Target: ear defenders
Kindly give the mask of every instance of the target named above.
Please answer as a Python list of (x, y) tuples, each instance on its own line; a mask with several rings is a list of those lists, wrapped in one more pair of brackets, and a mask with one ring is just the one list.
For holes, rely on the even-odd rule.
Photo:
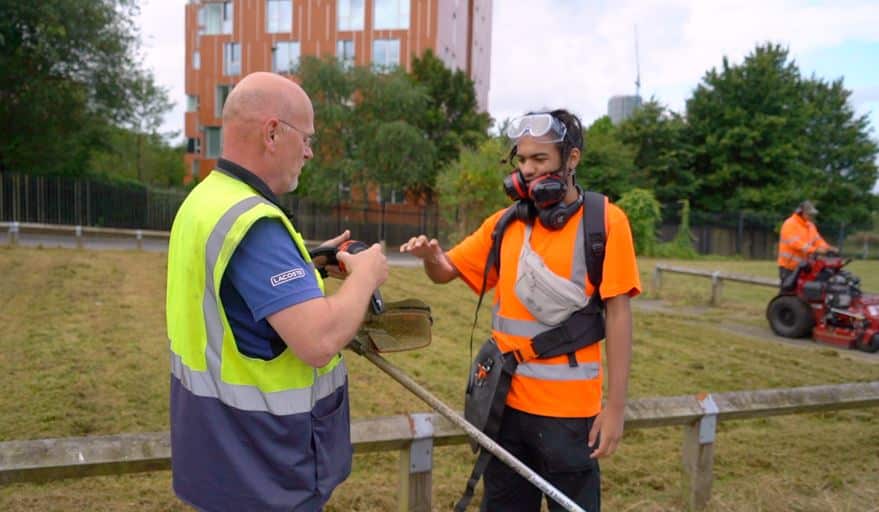
[(517, 202), (516, 206), (516, 218), (527, 222), (537, 217), (546, 228), (554, 230), (561, 229), (582, 204), (582, 193), (578, 195), (578, 200), (568, 205), (564, 204), (563, 200), (567, 192), (567, 184), (564, 177), (557, 172), (543, 175), (527, 183), (521, 170), (517, 169), (504, 178), (504, 190), (509, 197)]

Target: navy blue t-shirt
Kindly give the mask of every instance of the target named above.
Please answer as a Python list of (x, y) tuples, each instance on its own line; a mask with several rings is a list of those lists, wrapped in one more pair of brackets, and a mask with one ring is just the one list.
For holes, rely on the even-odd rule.
[(323, 296), (313, 272), (300, 253), (285, 226), (278, 219), (261, 219), (253, 225), (236, 249), (226, 269), (221, 282), (220, 296), (240, 353), (251, 357), (268, 360), (278, 356), (287, 346), (265, 318), (290, 306)]

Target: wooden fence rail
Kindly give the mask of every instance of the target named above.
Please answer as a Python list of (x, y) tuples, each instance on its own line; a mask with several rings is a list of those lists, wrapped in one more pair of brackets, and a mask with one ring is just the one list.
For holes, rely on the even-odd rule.
[(778, 288), (780, 283), (778, 279), (744, 275), (714, 271), (700, 270), (661, 264), (656, 264), (653, 277), (653, 290), (658, 296), (662, 283), (662, 273), (666, 272), (711, 278), (711, 295), (710, 304), (714, 306), (718, 305), (720, 301), (723, 287), (723, 281), (728, 281)]
[(84, 240), (86, 236), (98, 237), (129, 238), (134, 241), (138, 249), (143, 249), (143, 239), (148, 238), (167, 241), (169, 237), (169, 232), (137, 229), (102, 228), (101, 227), (61, 225), (14, 222), (0, 222), (0, 231), (8, 232), (7, 245), (18, 245), (22, 233), (47, 234), (53, 235), (74, 236), (76, 240), (76, 246), (81, 249), (84, 245)]
[[(717, 422), (770, 416), (879, 406), (879, 381), (821, 386), (652, 398), (630, 401), (625, 412), (627, 430), (679, 425), (684, 427), (682, 451), (683, 498), (691, 510), (701, 510), (707, 505), (712, 484), (713, 450)], [(0, 485), (21, 482), (40, 482), (66, 478), (170, 469), (170, 447), (168, 431), (118, 435), (0, 442)], [(418, 413), (391, 417), (363, 419), (352, 422), (352, 440), (356, 452), (400, 451), (398, 498), (398, 511), (431, 511), (431, 476), (433, 447), (467, 442), (463, 432), (443, 417), (434, 413)]]
[[(162, 231), (135, 229), (107, 228), (86, 226), (63, 225), (15, 222), (0, 222), (0, 233), (6, 232), (6, 243), (11, 246), (20, 245), (22, 233), (66, 236), (75, 237), (76, 248), (84, 248), (86, 237), (101, 238), (128, 239), (135, 243), (137, 249), (143, 249), (143, 240), (152, 239), (167, 243), (170, 237), (170, 231)], [(308, 247), (316, 246), (321, 242), (312, 240), (304, 240)]]

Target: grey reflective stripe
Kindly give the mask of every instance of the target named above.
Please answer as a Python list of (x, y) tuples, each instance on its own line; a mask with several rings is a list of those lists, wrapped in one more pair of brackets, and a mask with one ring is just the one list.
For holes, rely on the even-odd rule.
[(185, 387), (198, 396), (213, 397), (230, 406), (242, 410), (267, 412), (278, 415), (296, 414), (310, 411), (316, 401), (329, 395), (346, 381), (347, 369), (341, 360), (333, 370), (322, 376), (317, 376), (317, 370), (313, 370), (315, 378), (312, 386), (269, 393), (263, 392), (254, 386), (224, 383), (221, 375), (224, 328), (219, 311), (219, 302), (216, 292), (214, 273), (219, 255), (228, 234), (240, 216), (260, 204), (265, 204), (278, 208), (260, 196), (251, 196), (233, 205), (220, 219), (207, 239), (205, 254), (205, 285), (203, 307), (207, 339), (205, 351), (207, 371), (197, 371), (186, 366), (178, 355), (172, 352), (171, 357), (172, 371)]
[(574, 248), (573, 263), (572, 268), (571, 281), (581, 286), (584, 285), (587, 273), (583, 224), (585, 221), (585, 208), (578, 224)]
[(203, 311), (207, 337), (206, 356), (208, 373), (211, 373), (217, 383), (222, 383), (220, 372), (222, 357), (222, 348), (224, 327), (219, 314), (219, 303), (214, 284), (214, 272), (219, 255), (227, 235), (238, 218), (252, 208), (262, 203), (271, 204), (266, 200), (258, 196), (251, 196), (235, 204), (225, 213), (221, 217), (207, 239), (205, 251), (205, 288), (203, 296)]
[(171, 367), (173, 375), (178, 378), (184, 387), (197, 396), (216, 398), (225, 404), (240, 410), (266, 412), (276, 415), (289, 415), (309, 412), (313, 408), (313, 403), (328, 396), (345, 383), (347, 375), (347, 370), (343, 360), (327, 374), (318, 376), (313, 386), (304, 388), (265, 393), (253, 386), (228, 384), (212, 378), (209, 372), (194, 370), (183, 364), (180, 356), (171, 352)]
[(553, 328), (552, 326), (535, 321), (512, 319), (501, 316), (498, 312), (500, 307), (496, 304), (493, 308), (492, 313), (492, 329), (500, 333), (524, 337), (531, 338)]
[(519, 364), (516, 371), (516, 375), (544, 380), (555, 381), (568, 381), (591, 380), (599, 377), (599, 363), (587, 363), (579, 362), (578, 366), (572, 367), (566, 362), (558, 364), (543, 364), (530, 362)]
[(791, 253), (785, 252), (781, 252), (779, 256), (784, 259), (794, 260), (795, 261), (800, 262), (804, 261), (804, 259), (797, 255)]
[[(574, 248), (572, 271), (570, 277), (570, 281), (579, 286), (584, 286), (587, 271), (585, 259), (583, 235), (583, 229), (582, 225), (585, 220), (582, 215), (578, 225)], [(528, 223), (525, 228), (524, 243), (530, 244), (532, 229), (532, 224)]]

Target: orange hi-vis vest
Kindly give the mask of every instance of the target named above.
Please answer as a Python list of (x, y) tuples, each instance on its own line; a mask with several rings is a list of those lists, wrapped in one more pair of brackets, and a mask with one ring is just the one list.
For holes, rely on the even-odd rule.
[[(495, 288), (492, 316), (492, 335), (502, 352), (517, 351), (524, 357), (513, 376), (506, 404), (515, 409), (537, 415), (556, 417), (589, 417), (600, 413), (602, 390), (601, 350), (598, 342), (578, 350), (573, 355), (577, 364), (573, 367), (567, 354), (538, 360), (533, 357), (531, 338), (554, 327), (538, 322), (520, 301), (515, 292), (519, 256), (525, 239), (526, 223), (515, 219), (504, 232), (500, 253), (500, 275), (491, 268), (486, 281), (486, 289)], [(593, 295), (593, 288), (587, 277), (583, 229), (583, 212), (582, 208), (558, 231), (549, 230), (538, 221), (533, 221), (530, 242), (532, 249), (542, 257), (546, 266), (556, 274), (582, 286), (587, 297)], [(640, 291), (640, 283), (628, 220), (622, 210), (611, 204), (606, 204), (605, 224), (606, 240), (602, 282), (599, 289), (602, 300), (624, 293), (635, 297)], [(480, 228), (446, 254), (463, 279), (476, 293), (480, 293), (484, 268), (491, 245), (491, 233), (504, 211), (500, 210), (487, 219)]]
[(794, 212), (783, 224), (781, 229), (777, 262), (779, 266), (793, 271), (799, 264), (807, 260), (808, 256), (820, 248), (830, 247), (820, 235), (815, 225), (800, 214)]

